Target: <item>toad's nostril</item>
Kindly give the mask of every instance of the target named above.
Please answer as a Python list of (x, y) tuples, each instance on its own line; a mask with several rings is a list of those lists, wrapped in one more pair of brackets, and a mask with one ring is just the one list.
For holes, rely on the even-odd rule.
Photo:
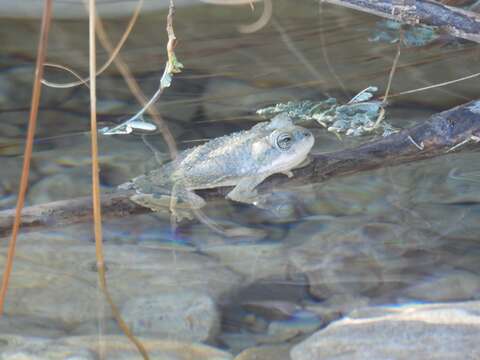
[(304, 131), (303, 133), (305, 137), (310, 137), (311, 135), (312, 134), (308, 131)]

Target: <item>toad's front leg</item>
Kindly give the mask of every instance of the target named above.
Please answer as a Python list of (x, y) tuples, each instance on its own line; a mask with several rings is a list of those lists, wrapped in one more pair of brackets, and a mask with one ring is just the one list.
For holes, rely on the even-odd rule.
[(263, 175), (258, 176), (245, 178), (239, 181), (235, 187), (228, 193), (226, 197), (232, 200), (239, 202), (251, 204), (255, 204), (256, 200), (258, 199), (258, 195), (255, 187), (261, 183), (267, 177)]

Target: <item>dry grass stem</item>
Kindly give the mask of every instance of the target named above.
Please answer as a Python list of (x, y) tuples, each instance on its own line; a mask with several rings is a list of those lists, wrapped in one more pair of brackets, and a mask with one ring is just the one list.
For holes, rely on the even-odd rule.
[(28, 128), (25, 148), (24, 153), (24, 158), (18, 198), (15, 213), (15, 220), (13, 224), (12, 233), (9, 245), (1, 289), (0, 290), (0, 315), (3, 315), (6, 294), (13, 265), (13, 261), (15, 254), (16, 242), (21, 220), (21, 213), (24, 206), (26, 191), (27, 191), (31, 159), (37, 119), (39, 103), (41, 94), (41, 80), (43, 76), (44, 64), (46, 56), (49, 30), (51, 21), (52, 7), (52, 0), (45, 0), (44, 4), (40, 34), (40, 38), (37, 51), (35, 74), (31, 102)]
[(106, 280), (102, 233), (101, 199), (99, 178), (98, 143), (97, 121), (96, 114), (96, 40), (95, 36), (96, 12), (95, 0), (89, 0), (89, 55), (90, 91), (91, 144), (92, 162), (92, 182), (93, 212), (95, 243), (96, 257), (99, 285), (107, 300), (111, 308), (113, 315), (121, 329), (137, 348), (145, 360), (149, 359), (148, 355), (144, 347), (141, 343), (133, 334), (121, 316), (109, 292)]

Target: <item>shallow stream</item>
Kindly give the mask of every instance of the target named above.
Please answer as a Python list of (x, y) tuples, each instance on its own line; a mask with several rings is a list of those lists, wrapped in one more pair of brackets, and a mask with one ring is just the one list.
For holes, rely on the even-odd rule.
[[(115, 301), (133, 330), (160, 359), (289, 359), (289, 349), (317, 331), (363, 307), (385, 306), (404, 307), (413, 304), (474, 300), (480, 296), (480, 167), (477, 154), (465, 152), (405, 165), (384, 168), (274, 192), (273, 197), (287, 205), (282, 213), (222, 201), (210, 202), (205, 209), (207, 216), (223, 225), (254, 228), (256, 236), (223, 237), (197, 222), (185, 222), (172, 234), (169, 218), (148, 214), (103, 221), (108, 283)], [(178, 42), (177, 55), (185, 67), (156, 105), (182, 150), (207, 139), (250, 127), (260, 119), (254, 111), (265, 106), (288, 100), (322, 100), (331, 95), (342, 103), (372, 84), (384, 92), (397, 44), (370, 42), (379, 18), (315, 1), (275, 1), (271, 21), (263, 28), (251, 34), (240, 33), (239, 25), (251, 23), (261, 15), (262, 5), (257, 3), (253, 15), (249, 6), (223, 6), (204, 4), (177, 8), (174, 23)], [(0, 353), (13, 357), (16, 351), (47, 358), (95, 358), (104, 338), (104, 350), (113, 359), (126, 358), (128, 347), (97, 287), (92, 223), (21, 233), (4, 319), (0, 323)], [(59, 89), (43, 88), (28, 197), (28, 205), (90, 195), (89, 93), (87, 88)], [(14, 208), (22, 163), (39, 20), (0, 19), (0, 209)], [(443, 36), (429, 46), (403, 48), (392, 86), (392, 94), (477, 73), (480, 54), (476, 45)], [(120, 54), (147, 95), (155, 92), (165, 63), (165, 11), (143, 13)], [(394, 127), (403, 128), (419, 123), (435, 113), (478, 97), (478, 79), (391, 99), (386, 118)], [(102, 190), (107, 192), (129, 179), (157, 166), (155, 157), (139, 136), (100, 137)], [(85, 76), (88, 72), (88, 28), (85, 20), (55, 20), (52, 26), (47, 61), (66, 65)], [(117, 123), (140, 108), (114, 65), (97, 79), (99, 120), (104, 127)], [(317, 140), (312, 153), (330, 152), (372, 140), (373, 136), (340, 139), (319, 126), (311, 126)], [(129, 19), (105, 20), (106, 30), (116, 43)], [(64, 71), (47, 68), (44, 75), (49, 81), (66, 82), (75, 79)], [(148, 136), (149, 142), (164, 155), (168, 151), (159, 134)], [(1, 239), (0, 264), (4, 261), (8, 239)], [(109, 55), (99, 45), (98, 63), (102, 65)]]

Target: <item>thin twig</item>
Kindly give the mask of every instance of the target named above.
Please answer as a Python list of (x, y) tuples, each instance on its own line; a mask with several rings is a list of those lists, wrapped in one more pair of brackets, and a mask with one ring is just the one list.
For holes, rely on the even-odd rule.
[[(182, 71), (183, 65), (177, 59), (174, 51), (177, 43), (177, 40), (174, 32), (173, 23), (173, 16), (175, 12), (175, 6), (173, 0), (170, 0), (169, 11), (168, 10), (166, 30), (168, 35), (167, 50), (168, 59), (163, 74), (161, 78), (159, 87), (152, 97), (148, 101), (137, 113), (122, 123), (110, 129), (106, 129), (102, 134), (106, 135), (125, 134), (125, 130), (129, 124), (142, 118), (144, 113), (160, 98), (166, 88), (170, 86), (173, 75)], [(174, 154), (176, 154), (175, 150)]]
[(17, 238), (21, 220), (21, 215), (25, 200), (26, 191), (27, 191), (31, 159), (37, 119), (39, 103), (41, 94), (41, 80), (43, 76), (44, 66), (47, 51), (48, 37), (50, 27), (52, 10), (52, 0), (45, 0), (40, 31), (40, 39), (38, 45), (36, 61), (35, 76), (33, 86), (29, 120), (22, 172), (17, 203), (15, 213), (15, 220), (13, 224), (11, 239), (9, 245), (1, 289), (0, 290), (0, 315), (2, 315), (4, 310), (4, 304), (9, 282), (10, 276), (12, 270)]
[(143, 345), (133, 334), (121, 316), (119, 311), (114, 302), (108, 289), (105, 274), (105, 267), (102, 232), (101, 198), (100, 191), (98, 149), (98, 138), (96, 108), (96, 37), (95, 29), (96, 19), (96, 7), (95, 0), (89, 0), (89, 61), (90, 85), (90, 104), (91, 134), (92, 172), (93, 217), (94, 223), (95, 245), (99, 285), (107, 300), (111, 308), (113, 315), (119, 326), (132, 343), (135, 345), (142, 356), (146, 360), (150, 359)]
[(398, 62), (401, 54), (401, 47), (403, 40), (404, 35), (403, 30), (403, 25), (399, 31), (399, 39), (397, 45), (397, 51), (395, 56), (393, 62), (389, 75), (385, 92), (383, 98), (382, 96), (383, 106), (380, 110), (379, 114), (374, 125), (374, 129), (378, 127), (385, 117), (385, 107), (387, 104), (392, 82), (396, 71)]
[[(176, 58), (174, 51), (177, 41), (174, 31), (173, 24), (173, 17), (175, 13), (175, 8), (173, 0), (170, 0), (169, 10), (167, 18), (167, 24), (166, 29), (168, 36), (167, 50), (168, 56), (168, 63), (166, 67), (166, 73), (167, 71), (171, 74), (177, 72), (182, 68), (177, 69), (178, 60)], [(192, 208), (191, 209), (198, 220), (206, 225), (211, 229), (221, 234), (225, 234), (225, 230), (220, 228), (219, 226), (205, 216), (201, 210)], [(176, 228), (176, 220), (174, 215), (171, 218), (172, 231)], [(171, 199), (171, 203), (170, 207), (172, 208), (172, 204), (176, 203), (176, 198), (172, 195)], [(180, 64), (182, 67), (184, 66)]]
[[(390, 98), (399, 96), (409, 94), (415, 93), (440, 87), (445, 86), (459, 82), (471, 79), (480, 76), (480, 72), (478, 73), (472, 74), (464, 77), (444, 82), (427, 86), (425, 87), (414, 89), (393, 94), (388, 96), (390, 97)], [(382, 99), (382, 97), (379, 98)]]
[[(160, 131), (164, 140), (167, 145), (170, 155), (172, 159), (176, 157), (178, 153), (175, 140), (170, 130), (158, 111), (154, 106), (147, 106), (148, 100), (132, 74), (128, 66), (120, 55), (119, 53), (113, 59), (114, 63), (124, 79), (129, 89), (139, 103), (148, 113), (150, 115)], [(97, 34), (102, 45), (109, 53), (113, 54), (115, 50), (112, 45), (110, 40), (104, 28), (103, 23), (97, 13), (96, 20), (96, 28)]]
[(404, 35), (402, 26), (399, 31), (399, 39), (397, 45), (397, 50), (392, 66), (389, 76), (385, 93), (382, 99), (384, 104), (386, 104), (387, 103), (391, 87), (397, 66), (401, 53), (401, 48)]
[(166, 31), (168, 36), (167, 48), (168, 62), (172, 72), (176, 72), (175, 65), (177, 61), (174, 51), (177, 43), (177, 39), (174, 31), (173, 24), (173, 17), (175, 13), (175, 6), (173, 0), (170, 0), (169, 5), (169, 9), (167, 17)]

